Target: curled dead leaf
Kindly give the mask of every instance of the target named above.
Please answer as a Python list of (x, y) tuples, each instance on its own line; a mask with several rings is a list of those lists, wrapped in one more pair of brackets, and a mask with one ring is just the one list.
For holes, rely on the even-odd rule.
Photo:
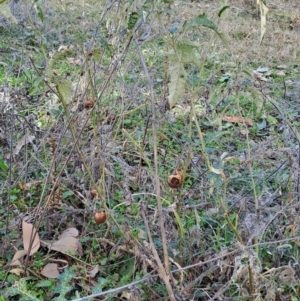
[(224, 115), (222, 118), (223, 121), (225, 121), (233, 123), (244, 123), (250, 126), (253, 126), (253, 121), (251, 119), (247, 119), (242, 117), (236, 116), (232, 116)]
[(172, 188), (178, 188), (182, 185), (183, 181), (183, 173), (181, 169), (176, 169), (174, 173), (168, 177), (168, 185)]
[(223, 180), (226, 180), (226, 177), (222, 169), (217, 169), (213, 167), (211, 167), (211, 171), (216, 174), (220, 175)]

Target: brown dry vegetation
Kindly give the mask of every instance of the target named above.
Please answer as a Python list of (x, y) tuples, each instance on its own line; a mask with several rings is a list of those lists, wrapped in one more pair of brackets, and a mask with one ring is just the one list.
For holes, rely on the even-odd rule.
[[(268, 1), (267, 31), (260, 45), (260, 13), (255, 0), (225, 1), (176, 1), (170, 5), (162, 1), (53, 1), (36, 2), (44, 15), (43, 23), (32, 7), (29, 15), (24, 16), (22, 3), (13, 4), (13, 13), (20, 22), (18, 26), (0, 19), (0, 300), (161, 300), (296, 300), (300, 299), (299, 234), (299, 196), (300, 58), (300, 1)], [(199, 43), (198, 51), (199, 66), (190, 62), (183, 64), (187, 74), (185, 92), (173, 109), (166, 110), (167, 73), (175, 63), (165, 56), (182, 39)], [(184, 21), (188, 21), (204, 12), (224, 34), (230, 47), (229, 51), (212, 30), (201, 26), (177, 35)], [(147, 16), (146, 21), (135, 31), (128, 25), (133, 18)], [(150, 38), (138, 44), (136, 39), (151, 27)], [(225, 4), (230, 6), (219, 18), (218, 13)], [(17, 257), (13, 257), (19, 250), (27, 250)]]

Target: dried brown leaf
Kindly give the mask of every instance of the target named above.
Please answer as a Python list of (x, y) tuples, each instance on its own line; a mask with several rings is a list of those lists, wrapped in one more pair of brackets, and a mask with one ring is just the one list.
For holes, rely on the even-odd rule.
[(26, 254), (27, 256), (28, 251), (26, 250), (20, 250), (16, 252), (13, 258), (11, 263), (8, 265), (12, 266), (16, 266), (21, 264), (22, 263), (18, 260), (21, 258), (25, 256)]
[(14, 155), (18, 155), (21, 149), (25, 144), (32, 143), (35, 138), (35, 136), (28, 136), (24, 135), (21, 140), (20, 140), (15, 148), (15, 150), (13, 152)]
[(58, 236), (58, 239), (61, 239), (65, 237), (78, 237), (79, 233), (79, 232), (76, 228), (72, 227), (74, 228), (69, 228), (65, 230), (62, 234)]
[(253, 124), (253, 121), (251, 119), (247, 119), (242, 117), (236, 116), (230, 116), (226, 115), (222, 117), (222, 120), (225, 121), (235, 123), (244, 123), (250, 126), (254, 125)]
[(49, 263), (41, 270), (41, 274), (46, 277), (49, 278), (57, 278), (59, 276), (58, 265), (55, 263)]
[(52, 250), (58, 251), (65, 254), (77, 255), (78, 253), (78, 245), (79, 241), (77, 238), (71, 237), (64, 237), (60, 239), (52, 244), (51, 249)]
[(99, 271), (99, 265), (95, 265), (97, 266), (93, 267), (93, 269), (89, 270), (88, 273), (87, 273), (89, 277), (94, 278)]
[(40, 239), (38, 234), (36, 230), (33, 226), (33, 225), (28, 223), (23, 219), (22, 223), (23, 237), (23, 242), (24, 248), (25, 250), (29, 250), (31, 239), (33, 239), (34, 238), (29, 255), (31, 255), (35, 253), (40, 247)]
[(9, 272), (12, 274), (16, 274), (14, 275), (21, 276), (24, 272), (24, 270), (19, 268), (13, 268), (15, 269), (11, 269)]

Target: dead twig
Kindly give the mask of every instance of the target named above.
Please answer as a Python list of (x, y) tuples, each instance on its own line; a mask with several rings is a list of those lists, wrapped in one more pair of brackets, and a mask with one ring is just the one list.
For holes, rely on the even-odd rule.
[(158, 271), (161, 278), (164, 282), (169, 295), (171, 301), (176, 301), (176, 299), (169, 280), (169, 276), (164, 268), (160, 259), (157, 251), (153, 242), (151, 234), (148, 223), (143, 206), (141, 206), (140, 212), (144, 222), (145, 227), (149, 242), (150, 246), (150, 248), (158, 266)]

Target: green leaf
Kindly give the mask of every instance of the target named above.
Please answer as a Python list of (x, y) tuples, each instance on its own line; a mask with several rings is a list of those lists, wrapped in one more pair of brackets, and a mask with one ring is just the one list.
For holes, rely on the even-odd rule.
[(135, 26), (139, 18), (139, 17), (138, 13), (134, 12), (132, 12), (129, 17), (128, 23), (128, 27), (127, 25), (128, 30), (132, 30)]
[(100, 62), (101, 58), (101, 54), (102, 52), (100, 48), (96, 48), (98, 49), (93, 49), (92, 53), (95, 60), (96, 61)]
[(170, 77), (170, 82), (168, 86), (169, 88), (169, 94), (168, 99), (170, 107), (171, 108), (173, 108), (176, 104), (179, 99), (183, 96), (185, 92), (186, 74), (182, 64), (179, 62), (177, 62), (170, 67), (169, 72), (171, 79)]
[(219, 31), (217, 25), (213, 22), (207, 18), (205, 13), (199, 15), (196, 17), (195, 17), (189, 21), (185, 21), (183, 25), (183, 30), (187, 30), (201, 26), (214, 30), (219, 37), (222, 41), (227, 49), (229, 50), (229, 46), (224, 34)]
[(8, 168), (2, 159), (0, 159), (0, 169), (4, 171), (5, 173), (8, 169)]
[(41, 281), (35, 286), (40, 287), (51, 287), (53, 284), (53, 282), (49, 280), (45, 280)]
[(224, 12), (226, 10), (230, 7), (229, 6), (225, 6), (223, 7), (222, 7), (220, 11), (218, 13), (218, 17), (222, 17), (221, 16)]
[(194, 42), (187, 40), (182, 40), (176, 44), (175, 48), (176, 56), (175, 60), (179, 60), (183, 64), (194, 64), (199, 68), (201, 68), (201, 64), (200, 60), (197, 55), (197, 50), (200, 46), (200, 44), (196, 42)]
[(268, 117), (267, 115), (267, 123), (270, 125), (274, 125), (278, 123), (278, 120), (274, 117), (269, 115)]
[(45, 80), (41, 77), (37, 77), (34, 81), (30, 89), (29, 94), (30, 95), (34, 95), (35, 92), (43, 85), (44, 81)]
[(56, 76), (54, 73), (54, 65), (60, 63), (67, 57), (73, 55), (75, 51), (68, 49), (65, 50), (63, 50), (58, 53), (57, 53), (50, 59), (46, 68), (45, 73), (46, 77), (49, 81), (57, 84)]
[(256, 107), (256, 114), (259, 114), (261, 111), (264, 105), (264, 100), (261, 92), (254, 87), (248, 87), (247, 91), (251, 93), (251, 98), (254, 103), (255, 103)]
[(71, 83), (70, 83), (66, 80), (61, 80), (59, 84), (56, 85), (57, 93), (58, 91), (59, 97), (60, 99), (63, 104), (63, 105), (68, 106), (71, 102), (72, 94), (71, 87)]
[(258, 129), (261, 130), (265, 128), (266, 128), (267, 124), (265, 119), (264, 118), (260, 124), (258, 124)]
[(169, 95), (168, 97), (170, 108), (174, 107), (179, 99), (184, 95), (185, 91), (186, 77), (186, 73), (184, 68), (184, 64), (193, 64), (200, 68), (201, 68), (201, 62), (197, 55), (197, 50), (200, 46), (200, 43), (194, 42), (187, 40), (181, 40), (174, 46), (174, 50), (167, 53), (172, 63), (169, 72), (170, 77), (169, 90)]
[[(40, 5), (35, 3), (34, 6), (35, 9), (39, 18), (43, 23), (44, 21), (44, 15), (42, 9)], [(37, 2), (36, 0), (35, 2)]]
[(69, 197), (70, 196), (74, 195), (74, 192), (70, 191), (66, 191), (62, 193), (62, 198), (65, 199)]
[(228, 131), (216, 131), (218, 132), (214, 132), (208, 133), (206, 139), (206, 143), (209, 144), (213, 142), (217, 142), (220, 141), (220, 138), (225, 135), (232, 135), (232, 132)]
[(58, 109), (50, 109), (49, 112), (54, 115), (56, 119), (59, 118), (62, 113), (62, 111)]
[(207, 18), (205, 13), (202, 14), (195, 17), (189, 21), (185, 21), (183, 25), (183, 29), (186, 30), (188, 30), (195, 27), (203, 26), (214, 30), (217, 31), (217, 27), (212, 21)]

